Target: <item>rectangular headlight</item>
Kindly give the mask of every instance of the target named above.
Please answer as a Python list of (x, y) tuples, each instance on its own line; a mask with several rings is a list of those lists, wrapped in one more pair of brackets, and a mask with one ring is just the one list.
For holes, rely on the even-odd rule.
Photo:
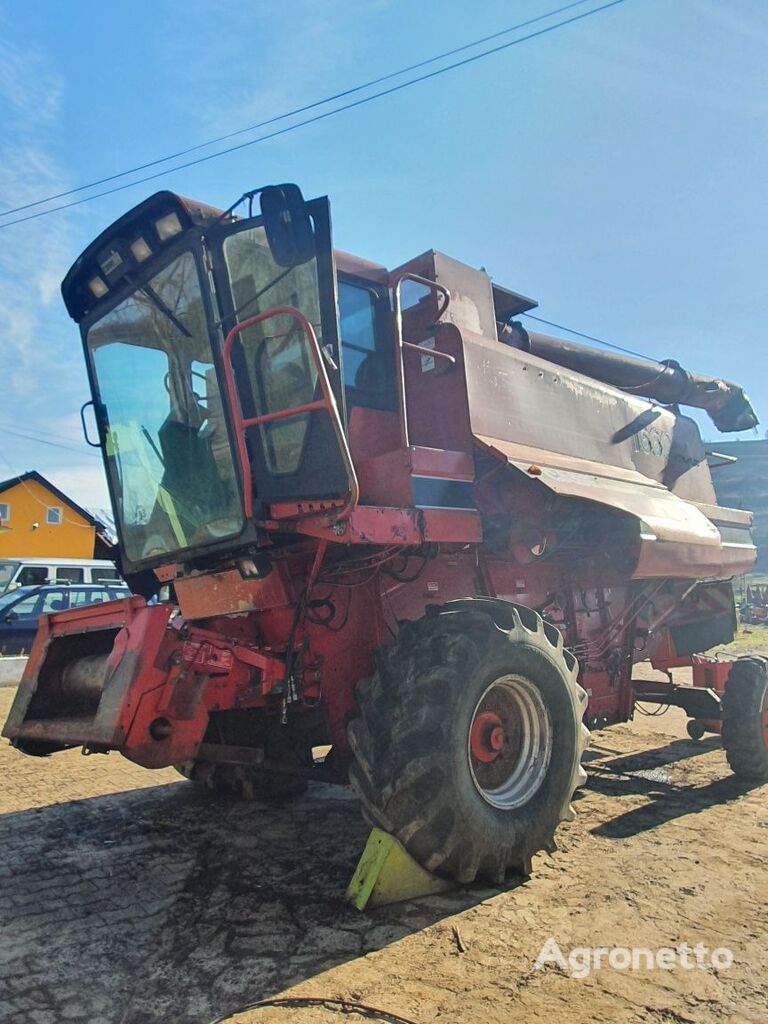
[(106, 283), (98, 276), (93, 278), (88, 282), (88, 286), (93, 295), (98, 299), (106, 295), (109, 289)]
[(142, 262), (152, 255), (152, 251), (144, 238), (140, 236), (131, 243), (130, 248), (132, 254), (137, 261), (138, 262)]
[(177, 213), (173, 212), (155, 221), (155, 228), (161, 241), (167, 240), (182, 232), (183, 228)]

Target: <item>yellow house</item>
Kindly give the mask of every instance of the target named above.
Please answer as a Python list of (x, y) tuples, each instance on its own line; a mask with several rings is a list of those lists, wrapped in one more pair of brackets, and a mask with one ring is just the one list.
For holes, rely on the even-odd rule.
[(101, 552), (95, 556), (96, 551), (103, 548), (103, 539), (97, 535), (101, 527), (94, 518), (36, 471), (30, 471), (20, 476), (0, 482), (0, 559), (26, 557), (58, 557), (91, 559), (104, 556)]

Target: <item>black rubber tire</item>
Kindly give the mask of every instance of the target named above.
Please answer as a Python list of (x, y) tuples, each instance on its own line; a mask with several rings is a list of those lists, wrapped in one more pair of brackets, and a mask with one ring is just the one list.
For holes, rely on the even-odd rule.
[(307, 790), (307, 778), (289, 773), (267, 772), (241, 765), (217, 764), (192, 760), (175, 765), (175, 769), (187, 779), (205, 787), (213, 792), (237, 797), (247, 800), (262, 799), (267, 800), (272, 799), (281, 800), (302, 795)]
[(722, 740), (728, 762), (735, 775), (746, 780), (762, 782), (768, 781), (768, 742), (763, 726), (763, 717), (768, 699), (768, 660), (761, 657), (742, 657), (734, 663), (727, 681), (723, 701)]
[[(501, 884), (509, 870), (530, 874), (532, 855), (541, 850), (555, 851), (554, 834), (560, 822), (574, 819), (571, 801), (575, 790), (587, 780), (580, 761), (590, 736), (582, 721), (588, 697), (577, 681), (577, 660), (564, 648), (560, 632), (529, 609), (482, 599), (453, 602), (416, 622), (404, 624), (394, 645), (377, 652), (377, 672), (358, 686), (359, 716), (349, 724), (348, 735), (355, 758), (349, 774), (368, 821), (395, 835), (418, 862), (431, 871), (468, 883), (480, 875)], [(490, 684), (508, 674), (522, 676), (533, 684), (546, 709), (551, 724), (552, 754), (541, 784), (526, 803), (512, 809), (501, 809), (484, 800), (473, 779), (467, 747), (470, 727), (478, 702)]]
[(687, 722), (687, 731), (689, 736), (693, 741), (698, 742), (702, 740), (706, 731), (702, 723), (694, 719), (692, 719)]

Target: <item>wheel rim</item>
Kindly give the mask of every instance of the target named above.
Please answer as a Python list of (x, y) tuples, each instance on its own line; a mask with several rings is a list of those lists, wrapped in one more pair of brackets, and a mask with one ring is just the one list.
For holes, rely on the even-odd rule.
[(486, 802), (501, 810), (511, 810), (528, 802), (540, 788), (547, 773), (552, 753), (552, 726), (549, 714), (537, 687), (523, 676), (507, 675), (496, 679), (483, 693), (474, 710), (468, 736), (468, 762), (475, 787)]
[(762, 732), (764, 745), (768, 750), (768, 690), (766, 690), (761, 713), (762, 721)]

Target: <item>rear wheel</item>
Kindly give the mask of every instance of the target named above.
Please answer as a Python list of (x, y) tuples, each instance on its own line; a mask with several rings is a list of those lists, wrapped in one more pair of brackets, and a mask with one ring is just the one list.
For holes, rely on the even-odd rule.
[(468, 883), (480, 874), (501, 883), (509, 869), (528, 873), (534, 852), (555, 849), (554, 834), (560, 822), (574, 817), (571, 802), (575, 789), (587, 779), (580, 762), (589, 734), (582, 722), (587, 696), (578, 683), (576, 659), (564, 650), (560, 633), (531, 610), (497, 601), (458, 601), (417, 622), (405, 624), (393, 646), (379, 653), (377, 673), (358, 687), (359, 716), (348, 727), (355, 758), (350, 775), (369, 821), (396, 835), (416, 859), (428, 869)]
[(698, 742), (702, 740), (705, 734), (706, 730), (703, 724), (697, 720), (693, 719), (688, 721), (686, 728), (690, 738), (695, 741)]
[(730, 767), (737, 776), (752, 781), (768, 781), (768, 659), (757, 657), (743, 657), (735, 662), (729, 675), (723, 699), (722, 741)]

